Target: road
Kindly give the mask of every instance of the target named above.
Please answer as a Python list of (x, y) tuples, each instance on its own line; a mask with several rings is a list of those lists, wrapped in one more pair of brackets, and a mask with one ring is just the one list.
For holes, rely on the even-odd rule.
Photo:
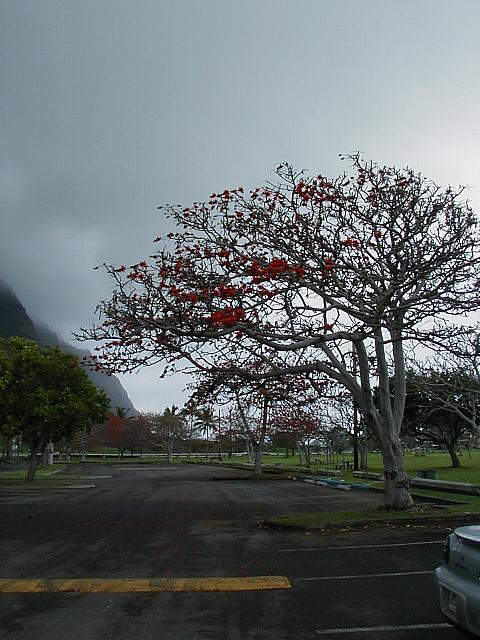
[[(16, 589), (20, 583), (41, 590), (37, 593), (0, 593), (0, 639), (18, 640), (228, 640), (459, 640), (461, 634), (446, 625), (437, 608), (431, 573), (439, 563), (446, 529), (421, 527), (377, 529), (323, 534), (280, 531), (257, 527), (260, 521), (273, 514), (354, 508), (379, 504), (379, 494), (347, 492), (285, 480), (252, 481), (244, 471), (195, 465), (86, 465), (71, 467), (72, 473), (81, 473), (86, 479), (72, 481), (72, 485), (96, 485), (92, 487), (43, 492), (0, 494), (0, 578)], [(64, 579), (83, 579), (89, 591), (94, 583), (120, 592), (52, 592)], [(288, 588), (249, 590), (259, 576), (282, 576)], [(189, 587), (178, 578), (195, 578), (195, 588), (216, 589), (212, 591), (171, 591)], [(158, 586), (159, 592), (134, 593), (148, 579), (166, 579), (146, 583)], [(211, 578), (241, 578), (228, 584)]]

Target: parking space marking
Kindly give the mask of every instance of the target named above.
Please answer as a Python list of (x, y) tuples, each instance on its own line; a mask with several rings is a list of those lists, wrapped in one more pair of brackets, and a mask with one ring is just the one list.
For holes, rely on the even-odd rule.
[(450, 624), (446, 623), (433, 623), (431, 624), (401, 625), (395, 626), (360, 627), (356, 628), (337, 628), (321, 630), (315, 630), (316, 635), (350, 634), (351, 633), (375, 633), (387, 631), (414, 630), (440, 629), (445, 628), (452, 628)]
[(341, 546), (319, 547), (291, 548), (286, 548), (278, 549), (278, 552), (291, 552), (314, 551), (329, 551), (336, 550), (340, 551), (347, 550), (356, 550), (376, 548), (389, 547), (414, 546), (436, 544), (443, 544), (445, 540), (440, 540), (438, 541), (426, 541), (420, 542), (398, 543), (377, 544), (357, 545)]
[(369, 574), (334, 576), (308, 577), (301, 577), (293, 578), (294, 581), (313, 581), (336, 580), (358, 579), (375, 578), (395, 577), (421, 575), (430, 575), (434, 573), (433, 569), (428, 571), (402, 572), (389, 573)]
[(289, 579), (283, 576), (249, 576), (247, 577), (213, 577), (191, 578), (147, 578), (103, 579), (99, 578), (53, 579), (0, 579), (0, 594), (17, 593), (75, 592), (86, 593), (110, 592), (121, 593), (184, 592), (188, 591), (193, 592), (251, 591), (266, 590), (291, 589), (291, 584)]

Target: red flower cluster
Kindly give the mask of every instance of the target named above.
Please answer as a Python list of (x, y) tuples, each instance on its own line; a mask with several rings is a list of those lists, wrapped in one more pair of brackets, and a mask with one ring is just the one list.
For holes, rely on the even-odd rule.
[(355, 247), (353, 248), (358, 248), (360, 247), (360, 243), (359, 240), (348, 237), (343, 243), (346, 246)]
[(229, 286), (219, 285), (215, 291), (214, 292), (216, 296), (217, 294), (220, 298), (225, 299), (234, 297), (238, 292), (238, 289), (234, 286)]
[(328, 273), (332, 272), (334, 268), (334, 262), (332, 258), (326, 258), (325, 261), (324, 271)]
[(245, 317), (245, 311), (241, 308), (226, 308), (212, 313), (210, 320), (211, 324), (217, 327), (224, 326), (232, 326), (238, 322), (244, 321)]
[(284, 260), (280, 258), (271, 260), (264, 268), (256, 261), (253, 262), (249, 270), (253, 282), (256, 283), (275, 278), (284, 273), (293, 273), (300, 277), (304, 277), (305, 273), (305, 268), (302, 266), (291, 266)]
[(324, 201), (333, 200), (333, 194), (329, 194), (327, 190), (332, 190), (334, 187), (333, 183), (327, 181), (321, 176), (319, 176), (307, 184), (302, 180), (299, 181), (294, 190), (294, 193), (298, 195), (304, 205), (310, 202), (316, 205), (321, 205)]
[(236, 189), (226, 189), (221, 193), (212, 193), (210, 196), (209, 204), (212, 208), (216, 206), (221, 205), (227, 204), (231, 201), (237, 196), (244, 193), (243, 187), (239, 187)]
[(137, 271), (133, 271), (129, 273), (127, 277), (132, 280), (136, 281), (140, 281), (145, 279), (145, 274), (141, 272)]

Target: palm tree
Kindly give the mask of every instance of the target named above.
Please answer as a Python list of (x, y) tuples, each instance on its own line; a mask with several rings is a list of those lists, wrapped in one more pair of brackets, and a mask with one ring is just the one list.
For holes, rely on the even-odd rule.
[(203, 435), (206, 435), (206, 442), (207, 440), (206, 451), (208, 457), (209, 452), (209, 438), (210, 432), (215, 422), (215, 417), (213, 411), (211, 407), (206, 407), (197, 410), (197, 422), (196, 420), (197, 427)]

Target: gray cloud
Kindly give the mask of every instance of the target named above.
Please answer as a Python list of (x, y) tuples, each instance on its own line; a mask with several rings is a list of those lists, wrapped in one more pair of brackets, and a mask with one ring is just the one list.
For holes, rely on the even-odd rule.
[[(92, 267), (102, 261), (132, 262), (149, 254), (152, 240), (166, 225), (155, 209), (165, 201), (187, 203), (227, 186), (252, 186), (265, 180), (274, 164), (284, 160), (328, 174), (340, 171), (337, 153), (361, 150), (378, 162), (408, 164), (441, 182), (478, 184), (480, 149), (478, 123), (480, 46), (477, 35), (480, 7), (476, 0), (432, 0), (298, 1), (277, 0), (129, 1), (4, 0), (0, 8), (0, 72), (2, 81), (0, 171), (1, 206), (0, 271), (35, 317), (42, 319), (64, 335), (91, 322), (97, 301), (109, 295), (109, 283)], [(158, 383), (151, 369), (127, 379), (125, 384), (138, 408), (161, 408), (179, 395), (184, 380)], [(478, 205), (477, 191), (471, 190), (472, 200)]]

